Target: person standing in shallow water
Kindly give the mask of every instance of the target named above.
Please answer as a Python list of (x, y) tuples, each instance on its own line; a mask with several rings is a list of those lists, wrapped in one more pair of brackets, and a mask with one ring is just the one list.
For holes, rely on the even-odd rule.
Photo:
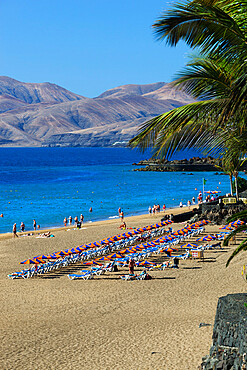
[(13, 235), (14, 239), (16, 237), (18, 237), (17, 232), (16, 223), (14, 223), (13, 228)]
[(25, 230), (25, 226), (24, 222), (21, 222), (21, 223), (20, 227), (22, 232), (26, 231)]
[(34, 218), (33, 223), (33, 227), (35, 231), (36, 229), (36, 220)]

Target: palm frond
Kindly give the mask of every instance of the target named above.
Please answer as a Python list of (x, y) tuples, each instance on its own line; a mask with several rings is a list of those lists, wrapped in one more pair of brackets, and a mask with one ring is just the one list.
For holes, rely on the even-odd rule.
[[(240, 212), (239, 212), (233, 215), (227, 219), (227, 222), (232, 222), (238, 220), (243, 220), (243, 221), (247, 220), (247, 210), (245, 210)], [(246, 228), (246, 225), (245, 226)]]
[(236, 229), (231, 232), (224, 240), (223, 242), (223, 246), (228, 246), (230, 239), (234, 236), (239, 233), (247, 230), (247, 229), (246, 225), (242, 225), (240, 226)]
[[(238, 24), (239, 17), (234, 18), (229, 12), (229, 8), (223, 6), (222, 2), (218, 1), (200, 0), (195, 1), (188, 1), (182, 4), (178, 3), (163, 14), (153, 26), (155, 30), (156, 37), (160, 40), (166, 40), (167, 45), (176, 46), (180, 40), (184, 40), (191, 48), (200, 47), (203, 53), (210, 53), (213, 55), (223, 55), (229, 58), (235, 59), (237, 54), (244, 61), (244, 57), (240, 53), (246, 54), (246, 41), (242, 26)], [(241, 14), (246, 14), (246, 4), (243, 3)]]
[(242, 242), (241, 243), (238, 247), (237, 247), (229, 258), (226, 264), (226, 267), (228, 267), (228, 266), (231, 261), (239, 252), (243, 251), (247, 251), (247, 239), (246, 239)]

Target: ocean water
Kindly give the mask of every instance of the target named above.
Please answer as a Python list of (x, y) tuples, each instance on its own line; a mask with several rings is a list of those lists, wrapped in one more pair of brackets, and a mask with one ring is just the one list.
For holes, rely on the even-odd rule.
[[(205, 190), (221, 190), (223, 194), (229, 191), (229, 180), (227, 175), (217, 175), (213, 172), (197, 172), (191, 173), (141, 172), (133, 171), (133, 163), (151, 156), (149, 152), (144, 155), (139, 152), (125, 148), (0, 148), (0, 212), (5, 216), (0, 219), (0, 232), (11, 232), (13, 223), (17, 222), (17, 230), (23, 220), (27, 230), (32, 229), (32, 220), (36, 219), (37, 223), (43, 228), (54, 226), (63, 226), (64, 217), (85, 215), (85, 222), (107, 219), (117, 217), (119, 206), (123, 209), (125, 215), (131, 215), (147, 213), (148, 207), (158, 203), (162, 206), (165, 202), (167, 207), (177, 207), (181, 201), (185, 204), (191, 198), (198, 195), (198, 191), (202, 189), (202, 178), (207, 179)], [(178, 154), (176, 158), (188, 158), (197, 154), (193, 151)], [(94, 212), (88, 211), (91, 206)]]

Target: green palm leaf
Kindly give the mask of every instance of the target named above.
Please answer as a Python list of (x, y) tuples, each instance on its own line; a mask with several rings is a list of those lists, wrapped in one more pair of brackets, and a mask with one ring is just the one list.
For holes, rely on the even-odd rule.
[(246, 239), (242, 242), (241, 243), (238, 247), (237, 247), (229, 258), (226, 264), (226, 268), (228, 266), (230, 262), (239, 252), (243, 251), (247, 251), (247, 239)]
[(234, 236), (239, 233), (247, 230), (247, 229), (246, 225), (242, 225), (240, 226), (229, 234), (224, 240), (223, 242), (223, 246), (228, 246), (230, 239)]
[(247, 210), (246, 210), (239, 212), (235, 214), (227, 219), (227, 222), (233, 222), (239, 219), (239, 220), (243, 220), (243, 221), (247, 220)]
[(237, 54), (243, 61), (246, 54), (246, 22), (243, 17), (239, 15), (235, 16), (240, 11), (231, 11), (230, 4), (236, 8), (237, 4), (241, 9), (241, 15), (246, 13), (246, 2), (200, 0), (195, 1), (188, 1), (182, 4), (178, 3), (165, 13), (160, 18), (153, 26), (155, 30), (156, 35), (159, 40), (165, 39), (167, 44), (175, 47), (180, 40), (184, 40), (191, 48), (199, 47), (203, 53), (210, 53), (214, 55), (223, 55), (228, 58), (235, 59)]

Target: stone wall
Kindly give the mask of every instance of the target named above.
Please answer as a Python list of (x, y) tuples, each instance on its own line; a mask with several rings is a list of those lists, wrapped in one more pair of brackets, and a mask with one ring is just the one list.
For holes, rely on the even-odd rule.
[(236, 294), (228, 295), (219, 299), (218, 303), (213, 332), (213, 341), (209, 356), (203, 357), (203, 361), (199, 369), (207, 370), (212, 369), (218, 369), (237, 370), (246, 369), (246, 364), (247, 360), (246, 356), (247, 350), (247, 309), (243, 303), (247, 303), (247, 294), (243, 293), (244, 294)]

